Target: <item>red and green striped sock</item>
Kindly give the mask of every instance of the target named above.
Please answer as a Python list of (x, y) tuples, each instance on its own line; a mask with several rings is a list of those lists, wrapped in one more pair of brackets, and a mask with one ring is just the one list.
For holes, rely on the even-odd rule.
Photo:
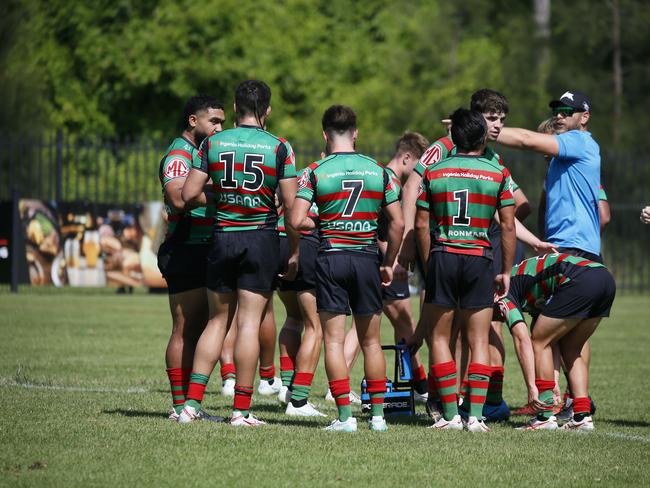
[(235, 386), (235, 392), (233, 404), (233, 412), (241, 412), (242, 415), (246, 417), (249, 413), (252, 398), (253, 390), (253, 386), (244, 386), (237, 384)]
[(192, 407), (198, 412), (201, 408), (201, 404), (207, 384), (209, 380), (209, 375), (207, 375), (196, 373), (191, 373), (189, 386), (187, 392), (185, 405)]
[(553, 400), (553, 389), (555, 385), (555, 380), (545, 380), (537, 378), (535, 384), (538, 390), (538, 395), (540, 402), (544, 403), (544, 408), (537, 413), (537, 420), (548, 420), (552, 416), (554, 403)]
[(573, 418), (577, 421), (581, 421), (585, 417), (591, 415), (591, 403), (589, 397), (578, 397), (574, 398), (573, 403)]
[(436, 364), (431, 366), (430, 371), (431, 375), (435, 378), (436, 389), (443, 407), (443, 415), (445, 419), (449, 421), (458, 414), (458, 410), (456, 388), (456, 365), (454, 361), (448, 361), (448, 362)]
[(235, 379), (236, 377), (236, 368), (234, 363), (222, 363), (220, 373), (221, 371), (221, 377), (224, 382), (228, 379)]
[(383, 407), (384, 401), (384, 397), (386, 390), (386, 378), (376, 380), (366, 379), (367, 391), (370, 396), (371, 410), (371, 414), (373, 417), (377, 416), (384, 417), (384, 412)]
[(492, 405), (499, 405), (502, 403), (503, 399), (502, 393), (504, 377), (504, 368), (501, 366), (492, 367), (492, 373), (490, 377), (487, 393), (486, 399), (486, 403)]
[(275, 367), (274, 364), (272, 364), (268, 366), (264, 366), (260, 365), (259, 368), (259, 372), (260, 378), (266, 381), (270, 384), (273, 384), (274, 380), (275, 371)]
[(179, 414), (182, 410), (184, 405), (188, 387), (191, 369), (175, 368), (168, 368), (166, 370), (170, 384), (170, 388), (172, 397), (173, 407), (176, 413)]
[(314, 374), (307, 372), (296, 372), (291, 387), (291, 403), (296, 408), (304, 406), (307, 402), (310, 392)]
[(280, 374), (282, 382), (282, 385), (289, 388), (292, 382), (295, 370), (295, 358), (290, 356), (280, 356)]
[(470, 363), (468, 370), (469, 396), (470, 406), (469, 415), (478, 418), (482, 418), (483, 407), (485, 403), (489, 383), (492, 370), (490, 366), (478, 363)]
[(335, 400), (338, 411), (338, 419), (342, 422), (347, 421), (352, 415), (349, 396), (350, 392), (350, 388), (349, 377), (346, 378), (329, 381), (330, 390)]

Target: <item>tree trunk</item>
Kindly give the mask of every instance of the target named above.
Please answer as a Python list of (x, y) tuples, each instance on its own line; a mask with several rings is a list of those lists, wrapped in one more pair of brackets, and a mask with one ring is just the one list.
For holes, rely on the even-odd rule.
[(614, 95), (613, 100), (613, 115), (612, 138), (615, 145), (619, 144), (620, 140), (622, 111), (623, 83), (622, 65), (621, 56), (621, 41), (620, 18), (620, 4), (619, 0), (613, 0), (609, 2), (612, 12), (612, 45), (613, 53), (612, 60)]
[(547, 82), (550, 74), (550, 62), (551, 58), (550, 41), (551, 32), (550, 30), (551, 0), (534, 0), (534, 9), (535, 35), (538, 47), (537, 70), (537, 78), (538, 96), (543, 99), (546, 95)]

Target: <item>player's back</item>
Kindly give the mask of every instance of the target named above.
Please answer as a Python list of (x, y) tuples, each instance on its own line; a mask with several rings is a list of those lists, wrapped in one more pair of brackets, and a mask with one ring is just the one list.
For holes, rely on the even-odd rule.
[(511, 192), (511, 180), (507, 169), (495, 163), (493, 159), (481, 156), (456, 155), (443, 160), (428, 168), (423, 177), (423, 192), (419, 199), (426, 199), (430, 206), (431, 229), (434, 237), (434, 245), (443, 245), (447, 251), (475, 254), (479, 254), (490, 247), (487, 231), (495, 212), (499, 208), (514, 204)]
[[(383, 166), (370, 157), (356, 153), (335, 153), (320, 161), (310, 174), (309, 183), (314, 189), (314, 200), (319, 210), (321, 248), (327, 250), (364, 250), (376, 252), (377, 219), (382, 206), (398, 199), (390, 186), (389, 177)], [(388, 191), (390, 196), (388, 202), (386, 196)]]
[(279, 181), (284, 178), (295, 177), (294, 154), (288, 142), (260, 128), (251, 126), (239, 126), (213, 135), (205, 141), (200, 150), (201, 165), (210, 175), (215, 193), (216, 231), (238, 231), (276, 229), (277, 213), (274, 194)]

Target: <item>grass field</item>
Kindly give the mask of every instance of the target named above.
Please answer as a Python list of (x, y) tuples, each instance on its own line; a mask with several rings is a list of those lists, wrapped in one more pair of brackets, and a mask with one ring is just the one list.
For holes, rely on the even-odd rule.
[[(387, 433), (373, 433), (361, 428), (355, 435), (322, 432), (328, 420), (288, 419), (275, 401), (254, 397), (253, 412), (270, 423), (261, 429), (235, 429), (222, 424), (199, 423), (183, 426), (167, 421), (165, 413), (170, 402), (163, 361), (169, 326), (166, 296), (73, 295), (0, 294), (0, 380), (5, 414), (0, 417), (0, 486), (369, 486), (543, 486), (650, 486), (650, 423), (649, 296), (618, 296), (610, 319), (603, 322), (594, 337), (591, 391), (598, 407), (595, 433), (521, 432), (512, 428), (526, 419), (514, 417), (509, 424), (494, 426), (492, 434), (472, 435), (466, 432), (432, 432), (420, 406), (417, 418), (391, 422)], [(511, 406), (521, 406), (526, 392), (509, 342), (504, 396)], [(211, 381), (205, 403), (209, 411), (227, 416), (230, 402), (218, 395), (219, 381)], [(322, 361), (315, 378), (313, 401), (332, 418), (336, 407), (323, 401), (326, 382)], [(383, 324), (385, 343), (390, 342), (391, 326)], [(352, 385), (358, 385), (362, 371), (356, 366)], [(282, 306), (276, 306), (276, 320), (282, 324)]]

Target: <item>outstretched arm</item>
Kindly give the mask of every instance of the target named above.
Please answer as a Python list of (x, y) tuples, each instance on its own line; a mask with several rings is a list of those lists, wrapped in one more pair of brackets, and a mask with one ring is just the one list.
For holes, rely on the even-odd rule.
[(520, 128), (509, 128), (507, 127), (502, 129), (498, 137), (497, 142), (503, 145), (514, 148), (530, 150), (554, 156), (558, 156), (559, 148), (556, 137), (553, 135), (544, 134)]

